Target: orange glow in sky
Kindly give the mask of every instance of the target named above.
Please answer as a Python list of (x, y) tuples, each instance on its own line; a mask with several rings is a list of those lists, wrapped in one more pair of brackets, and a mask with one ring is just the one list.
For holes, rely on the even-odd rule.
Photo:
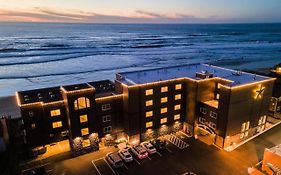
[(281, 12), (280, 14), (281, 5), (280, 0), (258, 0), (252, 1), (238, 0), (234, 1), (224, 0), (214, 0), (210, 1), (200, 0), (101, 0), (28, 0), (0, 0), (0, 21), (14, 21), (37, 22), (99, 22), (103, 23), (112, 22), (126, 22), (171, 23), (185, 23), (228, 22), (281, 22)]

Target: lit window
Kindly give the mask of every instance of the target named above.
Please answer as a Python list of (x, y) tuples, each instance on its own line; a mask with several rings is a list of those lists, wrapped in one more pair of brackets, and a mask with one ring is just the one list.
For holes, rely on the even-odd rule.
[(174, 110), (180, 110), (181, 109), (181, 105), (179, 104), (174, 106)]
[(109, 104), (103, 104), (102, 107), (102, 111), (107, 111), (111, 109), (111, 105)]
[(105, 122), (111, 121), (111, 115), (104, 115), (106, 116), (102, 116), (102, 121)]
[(83, 147), (89, 147), (90, 145), (90, 140), (88, 139), (83, 140), (83, 144), (82, 142)]
[(153, 95), (153, 89), (149, 89), (145, 91), (146, 96), (151, 95)]
[(89, 107), (90, 107), (90, 103), (89, 99), (84, 97), (82, 97), (78, 98), (78, 99), (74, 101), (74, 108), (75, 110), (82, 109)]
[(31, 129), (36, 129), (36, 126), (34, 122), (32, 125), (31, 123)]
[(165, 87), (161, 87), (161, 93), (166, 92), (168, 92), (168, 86), (163, 86)]
[(162, 99), (161, 97), (161, 103), (165, 103), (169, 100), (168, 99), (167, 97), (163, 97)]
[(167, 118), (162, 118), (160, 121), (161, 124), (163, 124), (167, 123)]
[(60, 109), (55, 109), (57, 110), (51, 110), (50, 112), (51, 116), (57, 116), (61, 115)]
[(178, 90), (182, 89), (182, 84), (176, 84), (175, 87), (176, 90)]
[(205, 118), (199, 117), (199, 122), (203, 124), (205, 124), (206, 120)]
[(81, 129), (81, 134), (82, 136), (90, 134), (89, 133), (89, 129), (88, 128), (85, 128)]
[(153, 126), (153, 122), (146, 122), (146, 128), (152, 127)]
[(150, 100), (146, 101), (146, 106), (152, 106), (153, 104), (153, 100)]
[(88, 120), (87, 115), (80, 115), (80, 123), (87, 122)]
[(210, 113), (210, 117), (213, 117), (211, 118), (217, 119), (217, 113), (216, 113), (212, 111)]
[(180, 119), (180, 114), (176, 114), (175, 116), (174, 114), (174, 120), (176, 120)]
[(213, 129), (216, 129), (216, 124), (212, 122), (209, 122), (209, 126)]
[(206, 114), (207, 112), (206, 108), (202, 107), (200, 107), (200, 111), (202, 114)]
[(241, 132), (240, 139), (244, 139), (243, 138), (248, 136), (248, 132), (250, 124), (249, 120), (248, 122), (246, 122), (242, 123), (241, 128)]
[(218, 92), (216, 95), (216, 100), (219, 100), (220, 94)]
[(146, 117), (152, 117), (153, 115), (153, 111), (150, 111), (146, 112)]
[(110, 126), (106, 126), (108, 127), (104, 127), (103, 130), (103, 131), (105, 134), (110, 133), (110, 132), (112, 129), (112, 127)]
[(161, 114), (168, 112), (167, 111), (167, 107), (163, 108), (161, 108)]
[(175, 100), (180, 100), (181, 98), (181, 94), (177, 94), (176, 96), (175, 94)]
[(262, 123), (265, 124), (266, 122), (266, 116), (263, 116)]
[(53, 122), (52, 125), (53, 128), (57, 128), (62, 127), (62, 122), (60, 121), (56, 122)]

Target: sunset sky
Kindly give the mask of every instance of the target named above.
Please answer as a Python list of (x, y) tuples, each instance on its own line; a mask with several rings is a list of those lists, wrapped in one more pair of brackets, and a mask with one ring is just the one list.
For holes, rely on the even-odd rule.
[(281, 22), (281, 0), (237, 0), (233, 1), (227, 0), (146, 0), (0, 0), (0, 21), (9, 21), (40, 22), (91, 22), (102, 23), (226, 23), (249, 22)]

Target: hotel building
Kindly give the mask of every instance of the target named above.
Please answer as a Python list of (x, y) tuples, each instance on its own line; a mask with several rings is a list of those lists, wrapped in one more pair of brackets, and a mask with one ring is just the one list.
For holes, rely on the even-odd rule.
[(108, 80), (65, 86), (34, 90), (17, 92), (17, 96), (24, 123), (26, 142), (32, 148), (64, 140), (68, 140), (73, 151), (95, 146), (97, 140), (104, 139), (104, 141), (125, 139), (131, 143), (136, 143), (180, 130), (205, 142), (209, 142), (220, 148), (225, 148), (243, 141), (250, 137), (263, 131), (266, 127), (267, 117), (273, 86), (275, 79), (262, 76), (218, 67), (204, 64), (191, 64), (185, 65), (130, 72), (117, 73), (115, 83)]

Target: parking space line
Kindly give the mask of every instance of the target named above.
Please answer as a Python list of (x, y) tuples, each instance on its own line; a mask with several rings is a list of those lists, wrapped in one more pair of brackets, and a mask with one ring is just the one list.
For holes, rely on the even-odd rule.
[(155, 152), (161, 157), (163, 157), (162, 154), (157, 151)]
[(174, 152), (172, 151), (168, 148), (166, 146), (166, 150), (170, 152), (170, 153)]
[(142, 164), (137, 160), (134, 158), (133, 158), (140, 166)]
[(146, 157), (150, 160), (153, 160), (148, 156)]
[(94, 162), (94, 160), (91, 161), (93, 165), (97, 171), (99, 175), (101, 175), (101, 174)]
[(126, 169), (128, 170), (128, 168), (125, 163), (123, 164)]
[(109, 167), (114, 174), (116, 175), (115, 171), (114, 171), (107, 161), (106, 159), (103, 159)]

